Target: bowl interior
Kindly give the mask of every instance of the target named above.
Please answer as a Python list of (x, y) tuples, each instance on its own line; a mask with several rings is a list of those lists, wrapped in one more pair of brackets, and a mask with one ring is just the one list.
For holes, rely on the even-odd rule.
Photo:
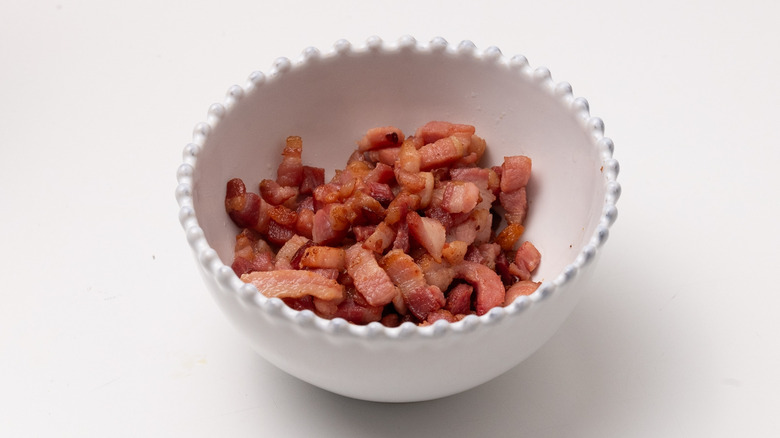
[(235, 102), (211, 131), (199, 155), (193, 178), (193, 200), (197, 218), (207, 240), (225, 264), (231, 265), (236, 228), (224, 212), (225, 183), (231, 178), (240, 177), (247, 183), (248, 189), (257, 192), (257, 184), (264, 178), (275, 178), (285, 138), (291, 134), (303, 137), (303, 164), (326, 168), (326, 179), (338, 168), (343, 168), (358, 139), (372, 126), (395, 125), (408, 134), (429, 120), (442, 120), (475, 125), (477, 133), (488, 141), (488, 151), (480, 165), (500, 165), (504, 156), (523, 154), (533, 159), (533, 174), (528, 186), (529, 208), (524, 239), (532, 241), (542, 253), (542, 261), (533, 279), (537, 281), (553, 280), (576, 256), (593, 234), (603, 208), (605, 191), (602, 159), (591, 135), (567, 102), (535, 83), (531, 76), (504, 62), (449, 52), (406, 49), (394, 51), (364, 51), (320, 56), (268, 77)]

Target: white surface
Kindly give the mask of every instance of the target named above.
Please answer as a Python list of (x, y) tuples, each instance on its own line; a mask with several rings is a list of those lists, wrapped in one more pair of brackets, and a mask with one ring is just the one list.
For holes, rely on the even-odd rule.
[[(780, 29), (775, 24), (780, 7), (771, 2), (657, 2), (635, 6), (623, 2), (593, 1), (567, 6), (551, 3), (515, 4), (511, 2), (453, 3), (444, 8), (421, 2), (345, 2), (262, 5), (258, 2), (203, 2), (199, 4), (47, 1), (0, 4), (0, 126), (1, 274), (4, 295), (0, 315), (0, 433), (4, 436), (366, 436), (441, 435), (460, 436), (777, 436), (780, 432), (780, 348), (776, 267), (780, 259), (780, 238), (777, 229), (780, 151), (776, 117), (780, 110)], [(242, 82), (252, 70), (267, 70), (275, 56), (296, 56), (305, 46), (328, 46), (338, 39), (362, 40), (374, 33), (389, 40), (408, 33), (424, 41), (439, 34), (451, 42), (470, 38), (480, 47), (496, 44), (507, 54), (523, 53), (534, 66), (544, 65), (591, 102), (591, 114), (603, 118), (622, 167), (620, 213), (587, 296), (557, 335), (531, 358), (498, 379), (463, 394), (429, 403), (390, 405), (359, 402), (326, 393), (281, 373), (250, 350), (218, 311), (201, 282), (176, 218), (175, 171), (194, 124), (204, 118), (209, 104), (221, 100), (229, 84)]]

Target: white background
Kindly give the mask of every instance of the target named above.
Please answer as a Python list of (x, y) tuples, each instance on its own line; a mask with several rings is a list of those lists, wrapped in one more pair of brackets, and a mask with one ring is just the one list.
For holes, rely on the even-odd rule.
[[(778, 192), (780, 185), (780, 7), (776, 1), (663, 1), (503, 2), (345, 1), (274, 2), (246, 1), (8, 1), (0, 3), (0, 370), (0, 436), (390, 436), (780, 437), (780, 318)], [(517, 368), (476, 389), (438, 401), (398, 405), (367, 403), (336, 396), (287, 376), (255, 354), (219, 312), (201, 282), (177, 217), (175, 172), (195, 124), (205, 119), (207, 107), (255, 70), (267, 71), (276, 56), (296, 57), (307, 45), (326, 49), (342, 37), (359, 44), (374, 34), (391, 41), (406, 33), (423, 42), (440, 35), (452, 43), (470, 38), (480, 49), (495, 44), (507, 55), (524, 54), (533, 66), (548, 66), (555, 80), (571, 82), (575, 95), (589, 99), (592, 114), (603, 119), (621, 165), (619, 215), (585, 299), (553, 339)]]

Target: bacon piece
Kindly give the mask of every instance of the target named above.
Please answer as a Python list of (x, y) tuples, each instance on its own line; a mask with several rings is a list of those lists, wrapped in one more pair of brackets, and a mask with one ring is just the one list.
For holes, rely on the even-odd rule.
[(401, 145), (405, 138), (403, 132), (399, 129), (392, 126), (386, 126), (369, 129), (366, 134), (358, 143), (358, 150), (362, 152), (371, 150), (397, 146)]
[(439, 309), (428, 314), (425, 322), (429, 324), (433, 324), (435, 322), (439, 320), (444, 320), (451, 323), (457, 322), (457, 320), (453, 314), (449, 311), (444, 309)]
[(299, 215), (304, 209), (314, 212), (314, 200), (313, 196), (305, 196), (298, 204), (296, 211), (297, 211)]
[(314, 188), (324, 184), (324, 176), (325, 172), (323, 168), (307, 166), (303, 166), (303, 175), (299, 193), (304, 195), (313, 193)]
[(464, 258), (464, 259), (468, 261), (482, 264), (495, 271), (496, 264), (496, 260), (499, 254), (501, 254), (501, 249), (499, 245), (495, 243), (483, 243), (478, 245), (470, 246)]
[(448, 181), (437, 179), (437, 171), (442, 169), (435, 169), (431, 172), (434, 176), (434, 188), (431, 195), (431, 200), (428, 208), (441, 208), (441, 204), (443, 197), (444, 190), (444, 186)]
[(464, 156), (457, 160), (453, 165), (455, 167), (466, 167), (475, 165), (478, 160), (478, 156), (474, 153), (467, 150)]
[(388, 206), (395, 196), (391, 188), (388, 184), (373, 182), (366, 182), (362, 188), (363, 192), (375, 199), (383, 206)]
[(489, 210), (493, 207), (493, 203), (495, 202), (497, 198), (490, 189), (479, 188), (479, 201), (475, 207), (475, 209)]
[(266, 271), (274, 269), (273, 262), (273, 253), (271, 248), (264, 240), (259, 237), (257, 233), (249, 229), (245, 229), (236, 236), (236, 243), (234, 247), (234, 260), (231, 266), (233, 270), (239, 277), (245, 273), (256, 271)]
[(409, 172), (400, 168), (395, 168), (395, 177), (402, 189), (410, 193), (418, 193), (425, 189), (427, 184), (427, 177), (421, 172)]
[(347, 171), (337, 171), (333, 179), (327, 183), (317, 187), (313, 190), (314, 206), (315, 210), (321, 209), (327, 204), (341, 202), (351, 196), (355, 190), (357, 180), (351, 172)]
[(410, 235), (439, 263), (442, 259), (442, 251), (446, 238), (446, 231), (443, 225), (434, 219), (426, 217), (422, 217), (414, 211), (410, 211), (406, 217)]
[(381, 324), (387, 327), (398, 327), (401, 323), (401, 319), (399, 314), (393, 313), (388, 313), (383, 315), (380, 321)]
[(433, 178), (420, 173), (421, 158), (420, 151), (414, 147), (414, 141), (407, 140), (402, 144), (399, 155), (394, 167), (394, 175), (399, 184), (407, 191), (411, 193), (419, 193), (433, 182), (428, 179)]
[(496, 258), (495, 265), (495, 269), (505, 286), (508, 286), (516, 282), (517, 280), (516, 276), (511, 273), (510, 268), (510, 263), (507, 257), (506, 252), (502, 251)]
[(391, 182), (394, 178), (393, 167), (389, 165), (380, 162), (376, 164), (376, 166), (362, 179), (366, 183), (377, 183), (386, 184)]
[(334, 280), (338, 280), (340, 276), (341, 272), (339, 269), (331, 268), (310, 268), (312, 269), (307, 269), (324, 277), (329, 278)]
[(313, 196), (314, 209), (315, 211), (321, 209), (327, 204), (336, 203), (341, 201), (340, 194), (340, 186), (332, 183), (328, 183), (316, 187), (313, 191), (312, 198)]
[(425, 183), (423, 187), (418, 193), (420, 197), (420, 205), (419, 207), (423, 209), (428, 207), (432, 201), (433, 195), (433, 191), (435, 187), (435, 178), (432, 172), (421, 172), (417, 175), (419, 175), (423, 178)]
[(312, 238), (312, 231), (314, 220), (315, 213), (309, 209), (301, 209), (298, 213), (296, 222), (295, 226), (295, 230), (297, 234), (304, 236), (308, 238)]
[(453, 181), (445, 184), (441, 204), (441, 208), (450, 213), (468, 213), (472, 211), (480, 200), (480, 190), (473, 182)]
[(492, 215), (488, 210), (480, 209), (475, 209), (467, 216), (467, 220), (451, 227), (447, 233), (447, 242), (458, 241), (462, 241), (469, 245), (472, 244), (480, 244), (489, 241), (492, 228)]
[(508, 271), (512, 276), (517, 277), (520, 281), (530, 280), (531, 276), (530, 272), (526, 267), (524, 263), (518, 264), (513, 262), (508, 266)]
[(367, 161), (366, 157), (366, 153), (360, 151), (356, 149), (355, 149), (349, 157), (347, 161), (347, 165), (348, 165), (355, 161), (360, 161), (365, 162)]
[(389, 166), (393, 166), (395, 162), (398, 158), (400, 151), (400, 146), (396, 147), (391, 147), (383, 149), (377, 150), (373, 150), (366, 153), (369, 161), (374, 162), (381, 163)]
[(448, 262), (438, 262), (434, 260), (432, 256), (428, 254), (425, 254), (419, 258), (418, 263), (427, 283), (438, 288), (443, 291), (447, 290), (455, 277), (455, 270)]
[(352, 231), (355, 237), (355, 240), (359, 242), (363, 242), (367, 239), (374, 233), (376, 229), (376, 225), (356, 225), (352, 227)]
[(529, 272), (533, 272), (539, 264), (541, 259), (541, 255), (537, 248), (530, 242), (526, 241), (521, 245), (516, 254), (515, 259), (515, 264), (520, 265), (522, 264)]
[[(271, 207), (268, 203), (264, 202), (260, 196), (254, 193), (247, 193), (246, 195), (248, 208), (256, 212), (256, 223), (249, 220), (245, 222), (248, 227), (258, 232), (263, 233), (268, 231), (270, 223), (270, 217), (268, 214)], [(246, 210), (241, 213), (246, 213)]]
[(408, 224), (406, 218), (397, 224), (396, 236), (393, 242), (393, 249), (402, 251), (408, 253), (410, 249), (409, 232)]
[(527, 208), (526, 188), (524, 187), (512, 192), (501, 192), (499, 196), (500, 203), (505, 208), (505, 218), (508, 224), (522, 224), (526, 216)]
[(395, 164), (396, 170), (400, 168), (407, 172), (416, 173), (420, 171), (421, 159), (420, 151), (415, 147), (413, 139), (410, 141), (404, 141), (399, 152), (398, 160)]
[(253, 259), (255, 254), (254, 247), (255, 243), (259, 238), (256, 233), (249, 229), (244, 228), (235, 238), (234, 253), (236, 257), (242, 257), (249, 260)]
[(269, 220), (267, 232), (265, 235), (268, 241), (273, 244), (278, 246), (282, 245), (295, 235), (294, 227), (288, 227), (280, 224), (272, 220)]
[(300, 246), (289, 261), (289, 266), (293, 269), (302, 269), (301, 262), (306, 249), (310, 247), (315, 245), (313, 241), (307, 239), (306, 243)]
[(420, 320), (425, 320), (428, 314), (442, 307), (446, 301), (442, 292), (438, 287), (427, 284), (420, 268), (410, 256), (399, 250), (393, 250), (381, 259), (380, 263), (392, 281), (399, 287), (405, 303), (411, 313)]
[(484, 260), (484, 256), (480, 250), (474, 245), (468, 247), (468, 249), (464, 257), (464, 260), (471, 262), (483, 264)]
[(481, 254), (483, 260), (480, 262), (492, 270), (495, 270), (496, 264), (496, 260), (498, 256), (502, 252), (500, 245), (493, 243), (483, 243), (478, 246), (477, 249)]
[(419, 150), (421, 159), (420, 170), (425, 171), (440, 167), (448, 166), (452, 164), (462, 157), (464, 152), (465, 148), (461, 140), (454, 136), (440, 139), (432, 143), (428, 143)]
[(472, 135), (468, 144), (468, 146), (463, 158), (456, 163), (456, 166), (468, 166), (475, 165), (482, 157), (486, 149), (486, 141), (477, 135)]
[(334, 299), (342, 295), (344, 288), (334, 280), (326, 278), (310, 271), (300, 270), (277, 270), (273, 271), (259, 271), (243, 274), (240, 279), (246, 283), (251, 283), (265, 296), (271, 298), (275, 297), (282, 298), (299, 298), (309, 295), (326, 300)]
[(253, 244), (253, 252), (256, 254), (265, 253), (269, 253), (273, 254), (274, 252), (270, 245), (264, 240), (262, 238), (258, 237), (256, 241)]
[(384, 309), (380, 306), (372, 306), (358, 293), (353, 289), (347, 289), (346, 294), (346, 298), (339, 304), (334, 317), (339, 317), (355, 324), (363, 325), (380, 320)]
[(451, 289), (447, 296), (444, 308), (449, 311), (454, 315), (461, 314), (467, 314), (470, 312), (471, 302), (471, 296), (473, 291), (473, 287), (465, 283), (461, 283)]
[(490, 177), (490, 169), (474, 167), (468, 167), (464, 168), (454, 168), (449, 170), (449, 174), (452, 181), (466, 181), (474, 183), (478, 188), (488, 188)]
[(227, 182), (226, 186), (225, 205), (226, 212), (230, 214), (232, 212), (240, 212), (244, 210), (246, 206), (246, 188), (242, 179), (238, 178), (233, 178)]
[(421, 148), (425, 145), (425, 141), (420, 137), (418, 137), (414, 135), (408, 137), (403, 141), (407, 142), (411, 142), (414, 146), (415, 148), (419, 150)]
[(261, 233), (265, 233), (268, 228), (269, 219), (268, 215), (269, 205), (265, 202), (256, 194), (250, 192), (246, 192), (246, 187), (242, 180), (237, 177), (228, 181), (226, 189), (225, 205), (226, 211), (233, 222), (240, 228), (250, 228)]
[(277, 170), (277, 183), (282, 186), (288, 186), (299, 187), (303, 181), (304, 171), (301, 158), (302, 150), (302, 139), (297, 136), (291, 136), (286, 138), (286, 144), (282, 153), (283, 158)]
[(347, 199), (344, 204), (349, 211), (347, 217), (351, 224), (374, 224), (383, 220), (385, 216), (385, 209), (379, 201), (366, 194), (362, 191), (355, 191), (350, 198)]
[(315, 243), (325, 245), (337, 244), (345, 237), (348, 231), (350, 224), (348, 217), (349, 213), (344, 205), (340, 204), (328, 204), (315, 213), (312, 230), (312, 237)]
[(541, 284), (540, 282), (526, 281), (519, 281), (514, 284), (506, 291), (505, 300), (505, 306), (511, 304), (517, 297), (526, 295), (530, 295), (538, 289)]
[(263, 253), (258, 255), (252, 260), (237, 256), (235, 257), (231, 267), (235, 274), (240, 277), (243, 274), (256, 271), (266, 271), (273, 270), (272, 254), (267, 253)]
[(473, 244), (478, 234), (476, 220), (468, 220), (460, 224), (451, 226), (447, 231), (446, 238), (447, 242), (461, 241), (469, 245)]
[(277, 253), (274, 263), (276, 269), (293, 269), (292, 262), (293, 259), (300, 248), (308, 243), (310, 239), (297, 235), (293, 235), (284, 243)]
[(478, 316), (484, 315), (492, 308), (503, 304), (505, 295), (505, 288), (499, 276), (492, 270), (486, 266), (481, 264), (464, 260), (460, 265), (456, 266), (456, 276), (465, 280), (473, 286), (475, 291), (476, 297), (475, 309)]
[(530, 178), (531, 172), (531, 159), (526, 156), (516, 156), (504, 157), (504, 161), (502, 165), (502, 170), (500, 188), (502, 192), (512, 192), (520, 189), (526, 186)]
[(314, 311), (315, 309), (313, 297), (310, 295), (306, 295), (299, 298), (282, 298), (282, 300), (285, 304), (294, 309), (300, 311), (305, 310), (309, 310)]
[(275, 180), (265, 179), (260, 182), (259, 186), (260, 194), (265, 201), (272, 205), (277, 206), (282, 204), (292, 198), (295, 198), (298, 194), (299, 189), (297, 187), (283, 186), (279, 185)]
[(513, 223), (504, 228), (496, 237), (495, 242), (501, 246), (502, 250), (507, 251), (511, 250), (522, 235), (524, 231), (524, 227), (519, 224)]
[(425, 211), (425, 216), (436, 220), (442, 224), (448, 232), (455, 223), (453, 216), (440, 207), (431, 205)]
[[(359, 159), (355, 160), (351, 160), (346, 164), (345, 170), (354, 178), (362, 180), (372, 171), (374, 167), (368, 162), (364, 159)], [(362, 158), (364, 156), (358, 152), (359, 153), (355, 154)]]
[(396, 236), (396, 231), (384, 222), (380, 222), (376, 227), (373, 233), (362, 243), (363, 247), (376, 253), (380, 254), (392, 244)]
[(388, 225), (393, 225), (405, 218), (409, 211), (413, 211), (418, 209), (420, 204), (420, 198), (418, 195), (409, 193), (405, 191), (401, 191), (390, 204), (387, 209), (385, 219)]
[(282, 205), (278, 205), (270, 209), (268, 214), (271, 220), (276, 223), (285, 227), (290, 228), (294, 227), (297, 221), (297, 213), (294, 211)]
[(420, 138), (425, 144), (432, 143), (440, 139), (456, 135), (466, 138), (469, 138), (475, 134), (475, 127), (471, 125), (457, 124), (441, 121), (431, 121), (416, 130), (414, 137)]
[(338, 198), (340, 201), (345, 199), (352, 195), (357, 185), (358, 178), (351, 172), (347, 170), (337, 173), (332, 182), (338, 187)]
[(306, 248), (300, 261), (300, 266), (308, 268), (317, 268), (343, 270), (345, 267), (345, 252), (343, 249), (324, 246), (319, 246), (315, 245)]
[(335, 317), (338, 311), (338, 307), (346, 298), (346, 293), (341, 295), (341, 296), (331, 300), (322, 300), (313, 296), (312, 300), (314, 308), (315, 313), (322, 317), (327, 319), (331, 319)]
[(453, 181), (467, 181), (475, 184), (479, 189), (479, 195), (481, 199), (476, 208), (483, 208), (487, 209), (491, 208), (493, 202), (494, 202), (499, 191), (500, 181), (496, 172), (491, 169), (470, 167), (465, 168), (455, 168), (450, 170), (450, 176)]
[(391, 302), (398, 293), (398, 290), (391, 280), (386, 272), (378, 265), (373, 252), (364, 248), (358, 243), (346, 250), (345, 255), (347, 273), (353, 280), (356, 289), (366, 300), (371, 306), (383, 306)]
[(411, 321), (412, 316), (410, 314), (403, 295), (399, 289), (398, 293), (393, 299), (392, 303), (395, 310), (399, 315), (403, 315), (403, 318), (401, 322), (407, 321), (407, 320)]
[(431, 173), (434, 175), (435, 181), (437, 188), (442, 182), (446, 181), (451, 180), (449, 173), (450, 169), (445, 167), (446, 168), (441, 168), (431, 169)]
[(474, 210), (469, 213), (461, 213), (449, 214), (453, 226), (455, 226), (463, 223), (474, 217), (475, 217), (477, 210)]
[(468, 245), (464, 242), (460, 241), (452, 241), (445, 244), (442, 251), (442, 255), (445, 261), (453, 265), (460, 263), (464, 258), (468, 249)]
[[(496, 172), (495, 168), (488, 168), (488, 185), (487, 189), (490, 190), (493, 195), (497, 196), (500, 191), (500, 176), (498, 172)], [(496, 167), (499, 169), (501, 167)]]

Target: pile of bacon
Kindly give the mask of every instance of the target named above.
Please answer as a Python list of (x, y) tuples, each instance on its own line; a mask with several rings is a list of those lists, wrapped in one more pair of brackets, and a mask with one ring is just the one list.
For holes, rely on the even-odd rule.
[[(527, 207), (526, 188), (531, 172), (531, 160), (524, 156), (505, 157), (502, 166), (482, 168), (475, 166), (485, 152), (486, 141), (476, 135), (474, 126), (435, 121), (427, 123), (408, 138), (395, 126), (370, 129), (342, 169), (326, 184), (324, 169), (302, 165), (302, 138), (288, 137), (276, 180), (261, 180), (258, 194), (247, 191), (244, 182), (238, 178), (228, 181), (224, 206), (232, 221), (243, 230), (237, 235), (232, 268), (243, 281), (254, 284), (266, 297), (277, 297), (296, 310), (308, 309), (325, 318), (342, 318), (357, 325), (378, 321), (389, 327), (408, 321), (424, 325), (442, 319), (453, 323), (470, 314), (483, 315), (494, 307), (509, 304), (518, 296), (531, 294), (540, 284), (529, 279), (541, 260), (539, 251), (528, 241), (520, 243)], [(499, 233), (501, 209), (507, 224)]]

